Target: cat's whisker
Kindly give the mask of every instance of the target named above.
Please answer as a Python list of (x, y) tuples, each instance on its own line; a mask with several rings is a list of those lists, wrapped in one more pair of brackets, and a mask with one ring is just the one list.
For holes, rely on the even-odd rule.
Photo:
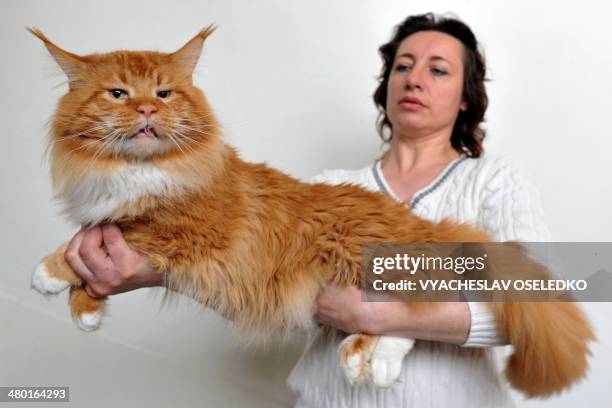
[(181, 138), (186, 139), (195, 144), (197, 144), (205, 147), (206, 146), (205, 144), (190, 137), (185, 135), (177, 130), (173, 131), (181, 137)]
[(85, 172), (86, 172), (92, 167), (103, 152), (109, 147), (111, 147), (116, 140), (121, 137), (122, 133), (120, 130), (115, 130), (115, 131), (106, 136), (104, 139), (108, 139), (101, 143), (101, 145), (97, 149), (95, 153), (92, 157), (88, 162)]
[[(111, 131), (115, 129), (109, 125), (108, 120), (95, 120), (88, 118), (82, 118), (80, 119), (97, 125), (87, 129), (64, 136), (60, 138), (51, 140), (49, 144), (48, 148), (52, 148), (56, 143), (71, 139), (77, 138), (81, 136), (86, 136), (92, 133), (103, 130)], [(112, 121), (113, 117), (110, 118)]]
[(209, 132), (188, 126), (183, 125), (175, 124), (175, 127), (191, 131), (204, 135), (213, 135), (211, 134), (213, 133)]
[[(190, 146), (183, 141), (177, 138), (175, 138), (176, 142), (181, 145), (187, 150), (190, 152), (188, 153), (194, 153), (195, 151), (192, 146)], [(192, 160), (189, 160), (190, 164), (192, 164)], [(185, 155), (186, 158), (190, 156)]]
[(83, 116), (76, 121), (68, 119), (58, 119), (58, 123), (64, 124), (73, 127), (77, 126), (82, 123), (97, 125), (98, 127), (110, 129), (115, 127), (111, 125), (117, 119), (113, 117), (108, 118), (104, 118), (103, 120), (87, 118)]
[(59, 142), (75, 138), (82, 136), (85, 136), (92, 133), (97, 131), (106, 129), (106, 126), (96, 126), (98, 127), (91, 128), (84, 131), (68, 135), (54, 140), (54, 142)]
[(191, 113), (187, 112), (177, 118), (181, 119), (180, 120), (185, 122), (192, 123), (202, 124), (202, 122), (205, 122), (208, 117), (209, 116), (197, 116), (194, 118), (185, 117), (188, 115), (191, 115)]
[(199, 121), (189, 120), (184, 118), (178, 117), (171, 117), (168, 121), (169, 125), (166, 127), (179, 127), (202, 133), (205, 131), (218, 128), (218, 126), (213, 125)]
[[(182, 160), (186, 163), (193, 169), (197, 169), (197, 162), (192, 155), (188, 155), (184, 154), (184, 158)], [(175, 136), (179, 136), (174, 133), (175, 132), (170, 132), (174, 135), (172, 138), (177, 141), (176, 142), (181, 144), (192, 153), (193, 153), (197, 154), (195, 149), (184, 141), (179, 138), (181, 137), (173, 137)]]
[(79, 150), (84, 149), (93, 144), (100, 142), (103, 139), (96, 139), (94, 140), (89, 142), (76, 148), (69, 151), (68, 154), (70, 154), (74, 152)]
[(198, 121), (187, 120), (180, 118), (174, 118), (174, 123), (179, 125), (188, 126), (193, 126), (199, 128), (214, 128), (215, 126), (208, 124), (202, 123)]
[(196, 152), (196, 149), (191, 145), (185, 141), (179, 136), (178, 138), (177, 136), (177, 141), (187, 148), (192, 152)]
[(179, 149), (183, 154), (183, 155), (187, 155), (186, 154), (185, 152), (177, 142), (172, 133), (168, 133), (168, 135), (170, 139)]
[(110, 137), (115, 135), (117, 132), (121, 132), (121, 130), (117, 129), (114, 130), (114, 131), (101, 138), (94, 139), (94, 140), (83, 145), (68, 152), (68, 154), (72, 153), (79, 150), (86, 148), (91, 145), (96, 143), (100, 143), (104, 142), (104, 140)]
[(181, 140), (182, 136), (180, 132), (175, 128), (177, 127), (170, 127), (172, 128), (165, 129), (165, 131), (167, 135), (170, 139), (179, 143), (181, 143), (182, 146), (189, 147), (185, 142)]
[(175, 112), (185, 119), (190, 120), (189, 118), (194, 117), (197, 119), (206, 119), (214, 116), (209, 112), (205, 111), (191, 110), (176, 110)]

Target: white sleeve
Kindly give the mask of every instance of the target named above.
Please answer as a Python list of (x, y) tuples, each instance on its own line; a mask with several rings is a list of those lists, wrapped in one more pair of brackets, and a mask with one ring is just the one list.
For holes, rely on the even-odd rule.
[(468, 336), (466, 342), (460, 346), (465, 347), (487, 347), (508, 345), (509, 341), (500, 334), (494, 314), (485, 303), (479, 302), (467, 302), (470, 313), (470, 326)]
[[(501, 158), (496, 160), (490, 175), (485, 183), (481, 199), (480, 216), (479, 224), (483, 227), (499, 241), (518, 241), (533, 242), (550, 240), (550, 233), (546, 224), (543, 210), (538, 191), (528, 178), (524, 170), (508, 158)], [(486, 347), (504, 345), (508, 344), (507, 340), (500, 335), (494, 315), (484, 303), (474, 302), (468, 302), (471, 315), (470, 331), (467, 340), (462, 346), (467, 347)]]

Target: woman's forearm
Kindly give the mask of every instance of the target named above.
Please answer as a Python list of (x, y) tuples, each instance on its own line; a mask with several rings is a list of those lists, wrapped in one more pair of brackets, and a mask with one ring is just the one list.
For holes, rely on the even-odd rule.
[(465, 343), (469, 334), (471, 317), (469, 307), (466, 302), (439, 302), (432, 306), (419, 307), (419, 304), (408, 305), (402, 302), (372, 302), (368, 325), (368, 332), (374, 334), (390, 335), (425, 340), (445, 342), (460, 345)]
[(471, 325), (471, 313), (467, 302), (440, 302), (430, 305), (415, 303), (410, 306), (402, 302), (363, 302), (361, 290), (355, 286), (341, 287), (331, 284), (323, 289), (317, 298), (315, 316), (320, 323), (334, 327), (349, 333), (363, 333), (389, 335), (425, 340), (445, 342), (461, 345), (466, 342)]

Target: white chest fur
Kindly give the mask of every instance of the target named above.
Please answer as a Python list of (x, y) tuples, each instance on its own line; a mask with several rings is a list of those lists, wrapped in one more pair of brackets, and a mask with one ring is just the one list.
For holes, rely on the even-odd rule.
[(65, 185), (59, 188), (58, 196), (66, 204), (66, 211), (70, 219), (80, 224), (95, 225), (107, 219), (119, 206), (133, 202), (146, 195), (160, 196), (174, 194), (180, 190), (182, 186), (177, 180), (158, 167), (149, 165), (128, 165), (107, 174), (90, 175), (69, 186)]

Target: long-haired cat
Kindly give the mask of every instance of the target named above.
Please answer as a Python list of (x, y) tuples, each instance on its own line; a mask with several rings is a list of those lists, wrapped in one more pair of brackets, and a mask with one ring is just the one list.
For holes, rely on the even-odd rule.
[[(68, 77), (69, 91), (61, 98), (52, 121), (49, 150), (54, 192), (63, 203), (69, 219), (86, 226), (116, 221), (130, 246), (144, 255), (160, 273), (167, 271), (168, 288), (192, 297), (234, 321), (244, 335), (256, 340), (313, 328), (312, 310), (316, 294), (330, 281), (341, 285), (360, 284), (362, 245), (371, 242), (490, 242), (488, 235), (474, 228), (446, 220), (437, 224), (418, 218), (391, 198), (350, 185), (335, 186), (303, 183), (263, 164), (246, 163), (222, 140), (218, 124), (203, 92), (192, 84), (192, 74), (212, 27), (207, 27), (174, 53), (122, 51), (81, 56), (60, 49), (36, 29), (29, 30), (42, 41)], [(595, 338), (587, 320), (575, 302), (500, 302), (491, 304), (501, 331), (515, 348), (505, 371), (510, 382), (529, 397), (556, 394), (583, 377), (587, 368), (588, 342)], [(376, 384), (387, 385), (399, 375), (397, 362), (409, 351), (413, 341), (358, 334), (347, 337), (339, 350), (342, 364), (351, 381), (362, 381), (371, 373)], [(33, 287), (47, 295), (70, 288), (69, 303), (75, 321), (84, 331), (99, 327), (105, 300), (90, 298), (64, 259), (65, 244), (41, 263), (33, 276)], [(391, 342), (396, 353), (387, 370), (372, 372), (371, 364)], [(434, 303), (412, 303), (411, 307), (436, 307)], [(530, 262), (524, 256), (515, 262)]]

